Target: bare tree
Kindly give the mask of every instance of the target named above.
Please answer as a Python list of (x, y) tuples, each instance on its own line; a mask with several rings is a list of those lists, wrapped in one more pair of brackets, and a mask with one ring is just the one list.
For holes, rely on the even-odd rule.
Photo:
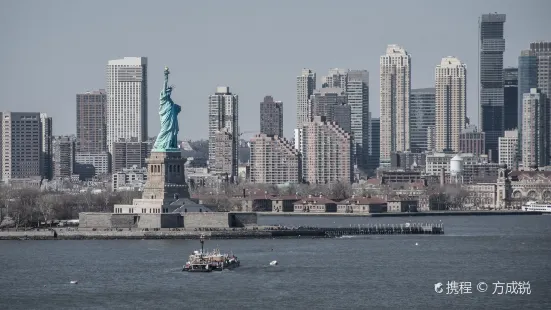
[(340, 201), (350, 197), (351, 195), (352, 189), (350, 184), (339, 181), (329, 185), (330, 198), (338, 201)]
[(42, 218), (46, 224), (53, 219), (52, 218), (52, 217), (54, 213), (54, 209), (57, 203), (57, 197), (56, 197), (52, 194), (44, 194), (38, 197), (37, 206)]

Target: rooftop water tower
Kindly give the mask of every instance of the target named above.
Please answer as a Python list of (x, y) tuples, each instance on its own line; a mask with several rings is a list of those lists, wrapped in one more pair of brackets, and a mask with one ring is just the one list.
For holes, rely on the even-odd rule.
[(458, 184), (464, 183), (463, 182), (463, 161), (462, 157), (458, 154), (452, 158), (450, 162), (450, 169), (451, 183)]

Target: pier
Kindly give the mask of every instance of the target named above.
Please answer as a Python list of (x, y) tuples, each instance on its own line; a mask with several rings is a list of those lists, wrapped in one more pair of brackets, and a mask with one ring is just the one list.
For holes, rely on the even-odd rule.
[(75, 229), (69, 230), (65, 229), (34, 231), (6, 231), (0, 232), (0, 240), (75, 240), (144, 239), (199, 239), (202, 234), (205, 238), (214, 239), (252, 239), (275, 238), (299, 238), (303, 237), (318, 238), (331, 238), (343, 236), (366, 235), (417, 235), (421, 234), (434, 235), (444, 234), (444, 228), (442, 224), (408, 223), (406, 224), (380, 224), (354, 225), (339, 228), (305, 227), (258, 226), (243, 228), (167, 229), (161, 229), (152, 231), (136, 230), (110, 229), (101, 231), (97, 230)]

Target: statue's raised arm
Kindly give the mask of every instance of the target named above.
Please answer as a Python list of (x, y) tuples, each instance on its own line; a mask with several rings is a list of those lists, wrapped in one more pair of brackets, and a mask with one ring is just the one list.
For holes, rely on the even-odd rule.
[(165, 67), (164, 72), (164, 88), (163, 88), (165, 92), (168, 88), (168, 79), (170, 72), (168, 67)]

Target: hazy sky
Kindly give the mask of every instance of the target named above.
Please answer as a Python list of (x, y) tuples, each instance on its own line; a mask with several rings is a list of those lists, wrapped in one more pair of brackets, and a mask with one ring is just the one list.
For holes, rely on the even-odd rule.
[(158, 94), (162, 85), (164, 65), (171, 67), (171, 83), (176, 85), (173, 95), (174, 102), (182, 105), (180, 138), (207, 138), (207, 99), (218, 85), (229, 86), (231, 91), (239, 95), (241, 131), (259, 131), (259, 104), (266, 94), (284, 102), (285, 135), (291, 138), (296, 119), (296, 77), (304, 66), (317, 72), (318, 80), (331, 68), (367, 69), (370, 73), (370, 109), (375, 117), (379, 115), (379, 58), (385, 51), (387, 44), (402, 44), (412, 56), (412, 88), (434, 87), (434, 67), (446, 56), (455, 56), (468, 65), (468, 114), (474, 122), (478, 122), (477, 107), (478, 17), (483, 13), (497, 12), (508, 14), (505, 26), (506, 47), (505, 66), (516, 66), (520, 50), (528, 48), (530, 41), (551, 40), (551, 0), (500, 1), (496, 0), (412, 1), (365, 0), (351, 1), (299, 0), (141, 1), (94, 1), (0, 0), (0, 110), (45, 112), (52, 116), (55, 135), (76, 133), (76, 93), (105, 87), (105, 70), (108, 60), (131, 56), (147, 56), (149, 64), (149, 136), (155, 136), (159, 130), (158, 108)]

